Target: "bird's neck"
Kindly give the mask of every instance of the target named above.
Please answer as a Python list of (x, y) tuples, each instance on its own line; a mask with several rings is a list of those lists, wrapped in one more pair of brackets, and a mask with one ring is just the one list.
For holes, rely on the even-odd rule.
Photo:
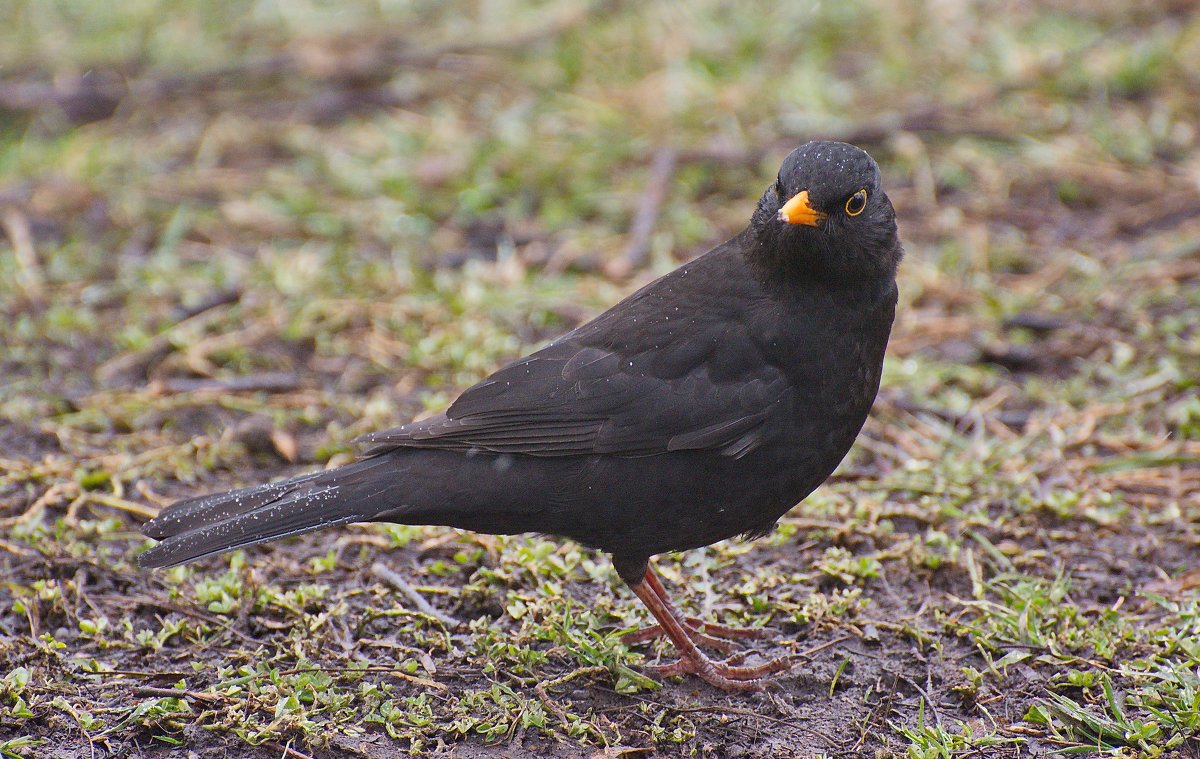
[(836, 291), (847, 293), (846, 297), (864, 296), (869, 298), (895, 288), (895, 269), (885, 269), (878, 271), (848, 271), (845, 267), (826, 265), (839, 254), (821, 246), (822, 238), (813, 238), (810, 248), (798, 247), (795, 240), (786, 240), (774, 232), (775, 225), (766, 225), (757, 231), (753, 224), (738, 236), (738, 248), (749, 266), (765, 288), (774, 291), (818, 290), (831, 292)]

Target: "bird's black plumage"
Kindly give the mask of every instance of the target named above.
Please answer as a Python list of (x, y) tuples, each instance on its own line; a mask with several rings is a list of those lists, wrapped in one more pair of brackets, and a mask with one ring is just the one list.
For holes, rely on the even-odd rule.
[(827, 478), (850, 448), (875, 398), (896, 302), (895, 270), (902, 255), (892, 208), (873, 160), (857, 147), (818, 141), (794, 150), (783, 162), (777, 182), (763, 194), (746, 231), (636, 292), (605, 313), (466, 390), (443, 414), (366, 436), (365, 458), (351, 465), (274, 484), (181, 501), (145, 525), (146, 535), (163, 541), (140, 556), (143, 567), (169, 566), (246, 545), (360, 520), (445, 525), (492, 533), (538, 532), (566, 536), (611, 553), (623, 579), (635, 586), (654, 554), (703, 546), (735, 535), (762, 533)]

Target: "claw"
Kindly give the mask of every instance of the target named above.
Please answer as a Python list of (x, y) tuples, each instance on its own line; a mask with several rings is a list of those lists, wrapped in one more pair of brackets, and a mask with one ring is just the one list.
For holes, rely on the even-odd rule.
[(777, 630), (766, 627), (734, 627), (700, 620), (694, 617), (687, 617), (683, 620), (688, 626), (697, 628), (705, 633), (719, 638), (730, 639), (763, 640), (778, 634)]
[(715, 661), (696, 651), (697, 655), (683, 653), (677, 661), (662, 665), (651, 665), (646, 668), (662, 677), (679, 676), (690, 674), (697, 676), (715, 687), (731, 691), (753, 691), (761, 689), (766, 684), (762, 679), (768, 676), (789, 670), (796, 665), (797, 659), (793, 657), (780, 657), (755, 666), (738, 666), (737, 663), (745, 659), (746, 654), (739, 654), (722, 661)]
[(664, 636), (670, 639), (679, 653), (679, 660), (668, 664), (647, 666), (648, 670), (662, 677), (694, 675), (716, 687), (729, 691), (753, 691), (763, 687), (763, 678), (793, 668), (799, 657), (782, 657), (752, 666), (742, 666), (746, 653), (735, 654), (724, 660), (712, 660), (699, 649), (698, 644), (728, 653), (734, 647), (729, 639), (755, 639), (769, 636), (773, 631), (766, 628), (738, 628), (704, 622), (695, 618), (685, 617), (675, 608), (653, 570), (647, 567), (642, 580), (628, 583), (659, 623), (624, 635), (626, 643), (638, 643)]
[[(685, 633), (695, 644), (724, 652), (731, 652), (734, 648), (734, 644), (726, 640), (706, 634), (706, 630), (689, 619), (684, 626)], [(633, 645), (657, 639), (666, 635), (661, 625), (651, 625), (622, 635), (622, 641), (628, 645)]]

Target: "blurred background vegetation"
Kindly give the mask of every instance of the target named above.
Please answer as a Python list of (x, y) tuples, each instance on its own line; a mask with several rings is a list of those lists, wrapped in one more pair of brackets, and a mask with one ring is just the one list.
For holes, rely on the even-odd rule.
[[(380, 756), (465, 742), (470, 751), (633, 754), (644, 749), (769, 755), (897, 753), (1196, 750), (1200, 718), (1200, 609), (1194, 595), (1200, 480), (1200, 15), (1194, 2), (895, 0), (891, 2), (404, 2), (4, 0), (0, 7), (0, 718), (0, 752), (22, 756), (130, 755), (168, 744), (218, 751)], [(695, 611), (737, 623), (769, 623), (813, 662), (761, 696), (724, 696), (689, 682), (655, 690), (613, 632), (642, 621), (602, 558), (566, 544), (408, 528), (352, 530), (149, 576), (133, 568), (138, 523), (172, 498), (349, 460), (352, 437), (443, 405), (464, 387), (742, 228), (784, 154), (814, 137), (859, 143), (880, 160), (909, 253), (901, 275), (902, 304), (876, 416), (838, 477), (756, 546), (723, 545), (661, 562)], [(449, 629), (368, 569), (379, 556), (464, 627)]]

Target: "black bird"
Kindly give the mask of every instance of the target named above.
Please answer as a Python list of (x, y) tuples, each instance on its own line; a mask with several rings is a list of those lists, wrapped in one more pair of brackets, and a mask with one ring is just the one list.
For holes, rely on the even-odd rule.
[(660, 674), (693, 674), (724, 689), (752, 689), (760, 677), (790, 667), (786, 658), (751, 667), (707, 658), (696, 643), (721, 647), (745, 632), (682, 617), (648, 564), (652, 555), (700, 547), (735, 536), (761, 536), (832, 473), (858, 435), (876, 396), (897, 298), (895, 275), (902, 254), (892, 205), (883, 190), (878, 166), (864, 150), (839, 142), (810, 142), (788, 155), (742, 233), (639, 290), (603, 314), (466, 390), (443, 414), (364, 437), (369, 447), (359, 462), (281, 482), (184, 500), (169, 507), (143, 527), (145, 535), (163, 541), (139, 556), (142, 567), (167, 567), (228, 550), (355, 521), (442, 525), (495, 534), (541, 533), (565, 536), (611, 554), (615, 568), (659, 623), (634, 639), (666, 634), (681, 656)]

